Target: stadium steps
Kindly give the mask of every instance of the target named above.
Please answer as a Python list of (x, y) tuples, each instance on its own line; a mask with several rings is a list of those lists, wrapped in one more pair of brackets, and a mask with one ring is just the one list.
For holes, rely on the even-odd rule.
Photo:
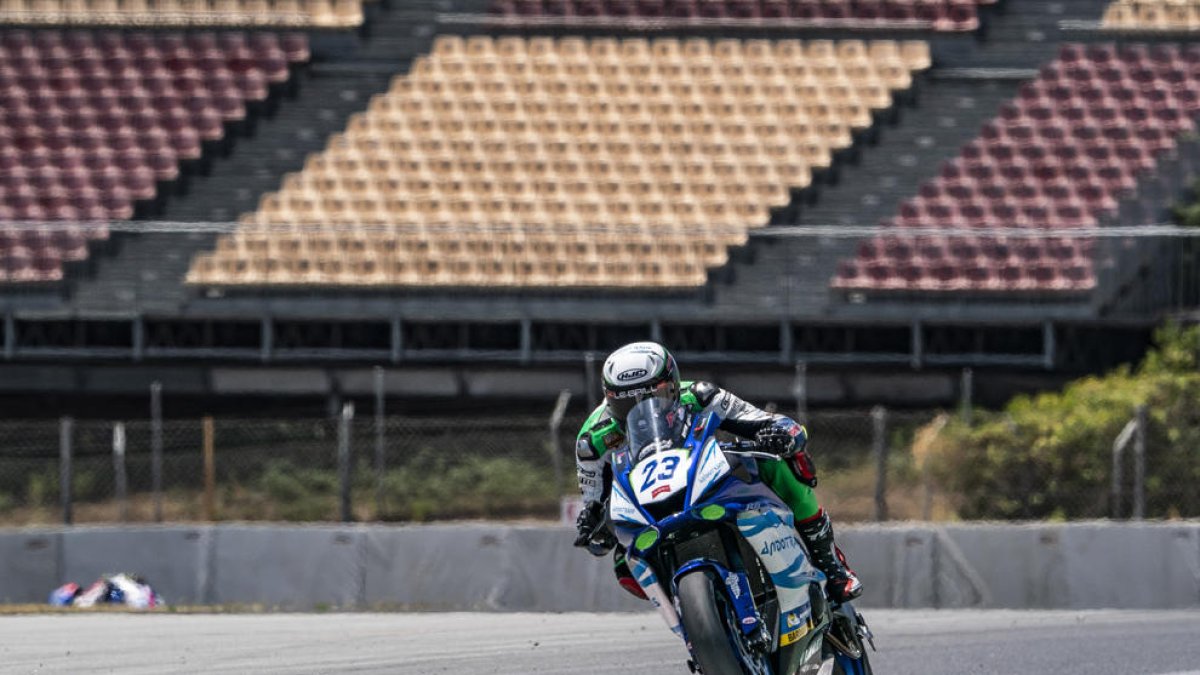
[(921, 183), (937, 174), (943, 161), (956, 155), (961, 147), (977, 135), (982, 125), (997, 113), (1000, 105), (1014, 96), (1021, 82), (1034, 76), (1036, 69), (1056, 57), (1061, 39), (1058, 23), (1062, 20), (1098, 19), (1108, 3), (1100, 0), (1006, 0), (1001, 12), (990, 17), (987, 39), (960, 62), (941, 64), (918, 83), (915, 110), (902, 109), (899, 124), (878, 129), (878, 143), (862, 147), (856, 162), (841, 165), (834, 184), (817, 185), (805, 198), (816, 202), (808, 205), (803, 198), (793, 205), (789, 222), (805, 225), (876, 225), (879, 220), (894, 215), (901, 201), (916, 194)]
[[(797, 195), (789, 206), (774, 215), (773, 223), (811, 227), (830, 226), (873, 226), (895, 214), (901, 201), (916, 194), (920, 184), (937, 174), (943, 162), (959, 153), (961, 146), (977, 136), (982, 125), (998, 113), (1000, 105), (1014, 97), (1021, 82), (1034, 77), (1036, 68), (1056, 57), (1061, 40), (1060, 20), (1097, 20), (1109, 2), (1102, 0), (1006, 0), (999, 12), (991, 14), (985, 37), (958, 60), (941, 64), (917, 81), (912, 108), (900, 103), (895, 121), (879, 123), (868, 138), (813, 186)], [(741, 257), (713, 275), (712, 300), (720, 307), (754, 306), (764, 313), (819, 315), (831, 309), (828, 285), (839, 261), (851, 254), (858, 243), (854, 239), (814, 236), (798, 238), (752, 237)]]
[(1059, 43), (1068, 39), (1058, 25), (1060, 21), (1098, 21), (1111, 0), (1003, 0), (991, 18), (983, 35), (984, 41), (972, 65), (981, 68), (1036, 68), (1056, 55)]
[[(210, 175), (193, 178), (186, 194), (170, 199), (160, 219), (169, 223), (208, 222), (233, 222), (241, 214), (255, 209), (261, 194), (278, 188), (285, 173), (301, 170), (308, 153), (323, 149), (330, 134), (344, 129), (351, 114), (365, 109), (372, 95), (386, 91), (393, 76), (406, 70), (415, 57), (428, 51), (433, 41), (435, 15), (442, 3), (414, 1), (393, 9), (375, 11), (364, 39), (359, 39), (356, 50), (324, 59), (319, 53), (301, 74), (296, 98), (284, 100), (273, 117), (260, 121), (253, 137), (240, 139), (229, 156), (214, 159)], [(173, 314), (190, 296), (181, 282), (195, 254), (213, 248), (216, 234), (117, 234), (110, 253), (96, 256), (90, 276), (77, 280), (70, 303), (77, 312), (120, 313), (136, 308), (144, 312)]]
[(717, 311), (739, 316), (750, 314), (761, 320), (798, 316), (820, 316), (829, 305), (829, 283), (838, 261), (852, 252), (857, 242), (849, 238), (815, 236), (787, 237), (762, 237), (752, 235), (749, 244), (733, 263), (710, 274), (711, 300)]

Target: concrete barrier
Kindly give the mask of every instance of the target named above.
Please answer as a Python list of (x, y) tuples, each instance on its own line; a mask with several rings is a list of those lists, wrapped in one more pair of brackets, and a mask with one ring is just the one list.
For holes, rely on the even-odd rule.
[(26, 531), (9, 531), (0, 535), (0, 602), (15, 603), (45, 602), (51, 591), (62, 583), (59, 571), (61, 560), (61, 535), (55, 531), (30, 530)]
[[(639, 611), (647, 606), (621, 591), (614, 582), (610, 557), (594, 558), (571, 546), (572, 528), (486, 524), (309, 526), (226, 524), (195, 526), (90, 527), (0, 530), (0, 602), (41, 602), (55, 586), (70, 580), (87, 584), (103, 572), (141, 572), (172, 603), (247, 603), (282, 609), (347, 608), (512, 611)], [(866, 584), (863, 607), (927, 608), (1200, 608), (1200, 523), (1091, 523), (954, 525), (896, 524), (840, 528), (839, 541)]]
[(232, 525), (214, 527), (209, 562), (209, 571), (202, 594), (205, 603), (251, 603), (290, 609), (311, 609), (315, 607), (352, 607), (364, 604), (363, 578), (365, 566), (362, 559), (364, 533), (358, 528), (329, 526), (295, 527)]
[(105, 573), (136, 572), (151, 580), (156, 590), (170, 603), (192, 604), (203, 602), (202, 586), (211, 548), (212, 527), (165, 526), (141, 528), (103, 527), (66, 530), (60, 534), (62, 553), (60, 573), (63, 582), (72, 581), (86, 585)]

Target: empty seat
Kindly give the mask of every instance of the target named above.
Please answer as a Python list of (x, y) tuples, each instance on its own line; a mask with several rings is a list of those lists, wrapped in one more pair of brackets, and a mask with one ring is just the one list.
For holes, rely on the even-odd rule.
[[(0, 96), (0, 148), (11, 148), (11, 154), (0, 152), (0, 167), (5, 183), (0, 198), (0, 220), (95, 221), (132, 218), (138, 203), (155, 199), (159, 183), (174, 181), (180, 176), (180, 161), (201, 158), (203, 141), (224, 138), (224, 118), (239, 119), (245, 115), (245, 100), (267, 98), (267, 79), (287, 70), (288, 58), (306, 56), (306, 41), (301, 35), (287, 38), (288, 53), (274, 35), (192, 33), (187, 36), (167, 33), (39, 30), (35, 33), (0, 31)], [(73, 233), (43, 240), (37, 250), (47, 252), (18, 274), (7, 274), (8, 281), (27, 279), (52, 280), (64, 261), (77, 261), (87, 249)], [(95, 227), (88, 232), (98, 237), (107, 231)]]
[[(688, 39), (468, 38), (442, 36), (385, 95), (376, 96), (321, 153), (309, 157), (304, 171), (285, 180), (279, 193), (264, 196), (257, 211), (242, 220), (263, 225), (313, 223), (346, 226), (444, 225), (465, 248), (491, 245), (495, 226), (529, 233), (541, 228), (603, 225), (634, 245), (619, 256), (630, 261), (628, 274), (580, 275), (564, 247), (507, 248), (497, 253), (504, 265), (490, 270), (449, 264), (461, 254), (436, 245), (430, 250), (443, 265), (413, 277), (417, 253), (405, 269), (350, 265), (348, 269), (370, 269), (371, 283), (386, 285), (486, 285), (487, 273), (502, 276), (505, 284), (677, 287), (704, 283), (706, 267), (724, 262), (726, 246), (744, 242), (748, 228), (765, 225), (770, 207), (786, 205), (791, 190), (809, 185), (813, 170), (830, 164), (833, 149), (849, 145), (852, 131), (872, 124), (871, 110), (891, 105), (891, 88), (910, 85), (912, 71), (898, 42), (819, 43)], [(703, 248), (702, 262), (663, 263), (651, 244), (678, 227)], [(831, 49), (824, 70), (777, 68), (776, 63), (804, 63), (809, 51)], [(227, 283), (224, 263), (207, 263), (191, 279), (196, 283)], [(805, 86), (816, 92), (811, 102), (791, 102), (789, 93)], [(257, 252), (218, 250), (216, 259), (255, 257)], [(531, 269), (517, 264), (530, 249), (540, 262)], [(881, 82), (877, 65), (905, 75)], [(692, 262), (697, 255), (689, 249), (667, 255)], [(838, 68), (841, 57), (854, 62), (856, 68)]]
[(8, 0), (0, 4), (0, 21), (9, 25), (44, 26), (95, 26), (177, 28), (212, 27), (271, 28), (305, 27), (320, 28), (345, 28), (362, 25), (362, 0), (308, 0), (276, 1), (273, 6), (262, 0), (211, 0), (196, 2), (185, 0), (159, 0), (155, 3), (144, 0), (91, 0), (87, 3), (76, 0), (40, 0), (25, 2)]
[[(1038, 78), (1021, 88), (1015, 100), (1002, 106), (999, 115), (984, 126), (979, 137), (964, 146), (956, 159), (944, 165), (940, 175), (920, 188), (918, 196), (901, 204), (892, 224), (907, 227), (1070, 230), (1092, 226), (1118, 213), (1118, 203), (1137, 187), (1137, 176), (1155, 169), (1159, 157), (1175, 149), (1177, 135), (1195, 128), (1190, 116), (1176, 100), (1178, 93), (1200, 91), (1200, 73), (1184, 66), (1190, 53), (1173, 45), (1102, 44), (1082, 45), (1064, 44), (1057, 59), (1040, 70)], [(925, 280), (913, 288), (944, 291), (995, 289), (1055, 292), (1080, 292), (1096, 284), (1086, 255), (1071, 263), (1069, 274), (1042, 262), (1040, 256), (1025, 256), (1026, 267), (1004, 265), (996, 275), (966, 266), (961, 274), (940, 267), (933, 281)], [(894, 289), (903, 256), (886, 254), (869, 259), (888, 272), (866, 273), (860, 264), (853, 275), (840, 273), (831, 282), (839, 288)], [(951, 258), (963, 261), (963, 253), (951, 251)]]

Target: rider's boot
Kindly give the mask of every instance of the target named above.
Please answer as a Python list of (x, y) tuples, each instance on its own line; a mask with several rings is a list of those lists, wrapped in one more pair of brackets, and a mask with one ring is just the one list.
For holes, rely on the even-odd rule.
[(843, 603), (860, 596), (862, 592), (862, 583), (854, 572), (846, 564), (845, 556), (835, 544), (832, 523), (822, 508), (815, 515), (797, 523), (797, 529), (811, 557), (813, 563), (827, 578), (826, 589), (831, 599), (838, 603)]

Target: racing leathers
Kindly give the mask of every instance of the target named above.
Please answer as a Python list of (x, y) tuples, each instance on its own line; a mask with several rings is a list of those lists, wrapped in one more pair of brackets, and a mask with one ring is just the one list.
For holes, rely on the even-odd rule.
[[(806, 451), (807, 431), (803, 426), (784, 416), (765, 412), (710, 382), (683, 382), (680, 403), (692, 413), (715, 413), (720, 420), (719, 429), (744, 438), (758, 440), (761, 449), (781, 455), (780, 461), (758, 461), (760, 478), (793, 510), (797, 529), (810, 553), (813, 562), (828, 578), (827, 588), (834, 600), (845, 601), (861, 594), (861, 585), (834, 544), (832, 527), (828, 517), (820, 507), (812, 489), (817, 482), (810, 457)], [(640, 597), (644, 596), (625, 563), (623, 550), (607, 530), (587, 540), (586, 534), (593, 531), (604, 518), (604, 503), (608, 496), (612, 480), (609, 453), (626, 445), (622, 420), (614, 419), (603, 402), (585, 421), (577, 438), (576, 449), (577, 476), (584, 504), (577, 524), (581, 533), (578, 545), (586, 545), (594, 555), (603, 555), (610, 548), (614, 548), (614, 570), (622, 587)]]

